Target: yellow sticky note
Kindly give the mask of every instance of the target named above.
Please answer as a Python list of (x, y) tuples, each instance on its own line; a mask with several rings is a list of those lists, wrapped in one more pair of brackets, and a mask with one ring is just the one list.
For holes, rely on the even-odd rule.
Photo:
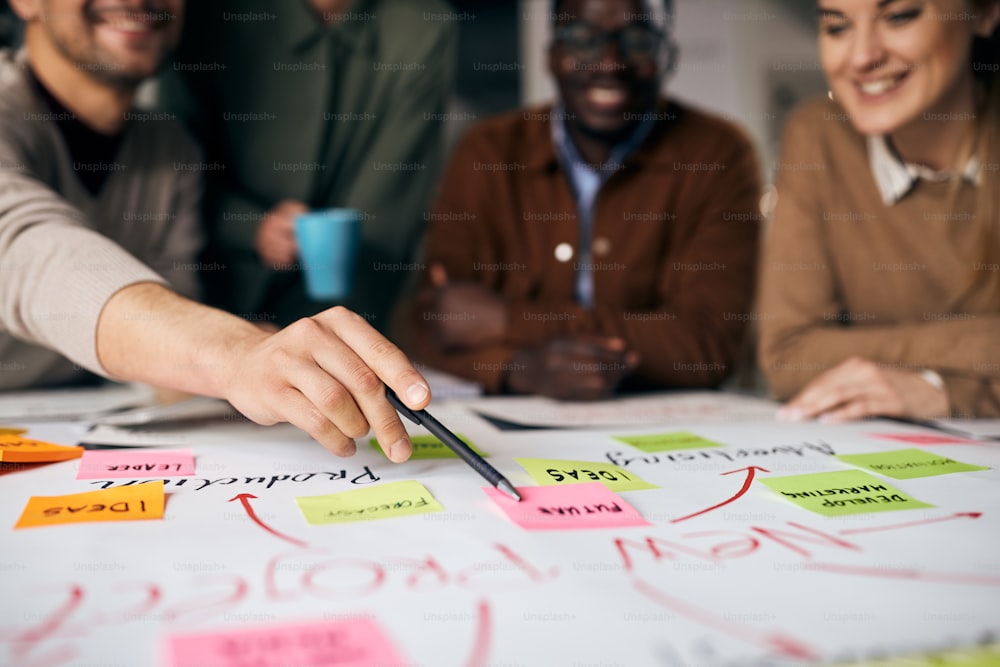
[(81, 457), (84, 451), (82, 447), (59, 445), (42, 441), (19, 437), (17, 434), (0, 435), (0, 461), (7, 462), (19, 462), (23, 463), (63, 461)]
[(373, 487), (326, 495), (295, 498), (296, 502), (308, 522), (312, 525), (346, 523), (407, 516), (442, 511), (443, 507), (437, 502), (426, 488), (418, 482), (410, 480), (383, 484)]
[(61, 496), (36, 496), (30, 498), (15, 528), (76, 523), (162, 519), (165, 505), (164, 486), (162, 479), (154, 482), (118, 487), (95, 491)]
[(13, 427), (8, 427), (0, 426), (0, 436), (9, 435), (20, 435), (26, 433), (28, 429)]
[(958, 472), (990, 470), (988, 467), (964, 463), (920, 449), (903, 449), (894, 451), (863, 454), (842, 455), (835, 457), (845, 462), (897, 479), (907, 479), (940, 475)]
[(538, 484), (542, 486), (581, 483), (599, 481), (611, 490), (620, 491), (654, 489), (658, 487), (613, 464), (600, 462), (522, 458), (516, 458), (515, 461), (521, 465)]
[(626, 436), (615, 436), (614, 439), (624, 443), (648, 453), (652, 453), (679, 450), (721, 447), (721, 444), (686, 431), (677, 431), (668, 433)]
[(762, 483), (803, 508), (828, 517), (933, 507), (909, 496), (900, 490), (867, 473), (855, 471), (829, 472), (761, 479)]
[[(410, 437), (412, 447), (411, 460), (454, 458), (459, 457), (439, 439), (432, 435), (414, 435)], [(483, 458), (488, 458), (488, 454), (479, 449), (465, 436), (461, 434), (455, 435), (466, 444), (475, 452)], [(385, 455), (376, 438), (371, 438), (369, 442), (372, 448)]]

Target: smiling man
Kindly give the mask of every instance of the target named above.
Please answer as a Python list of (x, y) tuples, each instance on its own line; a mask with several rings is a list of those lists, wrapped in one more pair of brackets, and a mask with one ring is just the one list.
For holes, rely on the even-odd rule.
[(678, 60), (669, 5), (651, 0), (562, 0), (552, 6), (553, 35), (548, 64), (560, 93), (556, 105), (519, 111), (473, 127), (455, 151), (438, 196), (428, 231), (426, 284), (411, 320), (418, 334), (413, 342), (415, 356), (430, 365), (483, 382), (489, 390), (539, 394), (568, 399), (601, 399), (621, 388), (704, 387), (717, 385), (730, 373), (746, 328), (753, 291), (758, 236), (760, 184), (755, 150), (741, 131), (727, 122), (660, 96), (661, 85)]
[(26, 23), (24, 48), (16, 53), (0, 50), (0, 389), (73, 383), (93, 374), (224, 398), (258, 423), (292, 422), (337, 454), (350, 454), (371, 425), (392, 460), (406, 460), (411, 443), (396, 413), (385, 397), (386, 382), (413, 408), (422, 408), (430, 398), (427, 385), (399, 351), (356, 314), (333, 308), (271, 335), (241, 319), (187, 299), (197, 293), (195, 256), (201, 243), (197, 215), (202, 160), (189, 137), (165, 115), (136, 112), (132, 105), (138, 85), (157, 71), (178, 37), (183, 6), (181, 0), (12, 0), (13, 8)]

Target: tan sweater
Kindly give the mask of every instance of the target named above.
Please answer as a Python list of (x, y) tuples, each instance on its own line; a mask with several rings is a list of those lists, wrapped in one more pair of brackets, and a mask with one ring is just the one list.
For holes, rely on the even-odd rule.
[(102, 373), (96, 354), (95, 336), (98, 317), (106, 301), (121, 288), (142, 281), (168, 282), (182, 294), (197, 296), (196, 254), (202, 243), (197, 211), (200, 194), (199, 153), (191, 140), (175, 122), (138, 118), (130, 121), (115, 161), (115, 168), (95, 198), (79, 182), (74, 165), (46, 104), (37, 97), (26, 75), (24, 54), (0, 50), (0, 389), (69, 382), (83, 375), (83, 369)]
[(777, 170), (778, 203), (765, 241), (759, 302), (760, 334), (759, 361), (778, 398), (790, 398), (812, 379), (853, 355), (895, 368), (936, 370), (943, 375), (953, 411), (956, 415), (1000, 416), (1000, 303), (993, 285), (1000, 279), (1000, 268), (982, 262), (983, 222), (975, 214), (976, 186), (964, 181), (953, 201), (949, 184), (924, 181), (891, 208), (883, 203), (869, 167), (865, 138), (854, 131), (840, 108), (824, 99), (807, 104), (794, 113), (787, 126), (782, 155)]

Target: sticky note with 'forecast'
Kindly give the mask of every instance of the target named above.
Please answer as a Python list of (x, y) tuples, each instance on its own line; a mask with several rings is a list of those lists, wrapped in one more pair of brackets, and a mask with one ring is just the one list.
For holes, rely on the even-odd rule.
[(307, 522), (313, 525), (347, 523), (408, 516), (440, 511), (444, 509), (423, 485), (416, 481), (409, 480), (382, 484), (373, 487), (320, 496), (298, 497), (296, 501)]

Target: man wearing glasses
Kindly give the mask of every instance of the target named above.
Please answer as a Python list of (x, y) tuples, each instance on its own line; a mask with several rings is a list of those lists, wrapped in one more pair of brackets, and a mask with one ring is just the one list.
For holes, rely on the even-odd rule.
[(560, 96), (554, 106), (531, 108), (481, 123), (467, 134), (453, 154), (429, 222), (425, 283), (412, 314), (414, 357), (428, 364), (481, 382), (492, 392), (535, 393), (563, 399), (600, 399), (626, 389), (717, 386), (730, 372), (750, 317), (758, 240), (760, 183), (755, 149), (741, 131), (728, 123), (661, 96), (660, 89), (677, 60), (670, 3), (652, 0), (555, 0), (551, 13), (554, 37), (549, 49), (549, 66)]

